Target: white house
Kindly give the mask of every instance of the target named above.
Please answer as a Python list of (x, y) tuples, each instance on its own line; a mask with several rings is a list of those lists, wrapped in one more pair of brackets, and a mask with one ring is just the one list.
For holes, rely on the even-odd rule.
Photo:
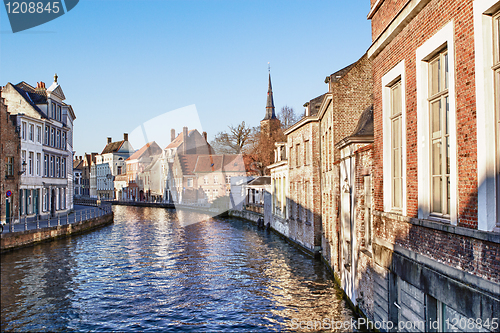
[(76, 117), (71, 106), (64, 102), (65, 96), (61, 87), (57, 81), (57, 75), (55, 75), (53, 84), (47, 89), (44, 82), (39, 82), (35, 88), (25, 82), (15, 85), (8, 83), (2, 90), (2, 94), (11, 114), (16, 116), (17, 125), (21, 133), (21, 165), (22, 174), (20, 182), (20, 210), (21, 216), (54, 215), (66, 212), (73, 208), (73, 172), (72, 168), (73, 136), (73, 123)]

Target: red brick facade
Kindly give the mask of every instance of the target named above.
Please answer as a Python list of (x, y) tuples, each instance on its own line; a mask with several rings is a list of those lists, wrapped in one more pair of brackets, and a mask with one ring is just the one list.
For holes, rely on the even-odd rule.
[[(0, 135), (1, 139), (0, 154), (0, 193), (1, 197), (0, 204), (0, 221), (6, 221), (6, 201), (9, 200), (10, 204), (10, 218), (18, 218), (19, 214), (19, 185), (20, 177), (19, 173), (20, 169), (21, 146), (19, 134), (16, 128), (15, 122), (13, 122), (7, 107), (4, 103), (4, 99), (0, 97)], [(8, 199), (6, 195), (7, 191), (11, 191), (11, 195)], [(8, 170), (8, 164), (12, 161), (13, 163), (12, 167)]]

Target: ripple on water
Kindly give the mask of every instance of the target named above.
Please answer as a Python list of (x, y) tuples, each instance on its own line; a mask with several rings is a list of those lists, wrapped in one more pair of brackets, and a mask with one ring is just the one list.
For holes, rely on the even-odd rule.
[(334, 283), (322, 264), (307, 256), (275, 235), (259, 230), (249, 223), (233, 219), (214, 219), (184, 212), (180, 214), (163, 209), (115, 206), (115, 223), (92, 233), (44, 244), (1, 255), (1, 330), (46, 331), (159, 331), (270, 331), (291, 330), (291, 320), (306, 321), (313, 319), (350, 320), (352, 313), (338, 296)]

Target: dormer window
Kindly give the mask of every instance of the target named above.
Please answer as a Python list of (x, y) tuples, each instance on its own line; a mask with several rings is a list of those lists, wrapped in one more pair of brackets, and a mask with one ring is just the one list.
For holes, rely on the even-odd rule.
[(61, 105), (60, 107), (58, 104), (57, 109), (57, 115), (56, 120), (61, 121), (62, 117)]
[(49, 116), (51, 118), (55, 118), (56, 112), (56, 105), (57, 104), (53, 103), (51, 105), (51, 112)]

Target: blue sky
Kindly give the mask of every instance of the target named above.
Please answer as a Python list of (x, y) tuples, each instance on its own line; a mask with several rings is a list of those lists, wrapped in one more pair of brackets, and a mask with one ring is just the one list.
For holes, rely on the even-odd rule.
[[(50, 85), (56, 72), (68, 102), (72, 105), (77, 117), (75, 122), (74, 149), (77, 155), (103, 149), (108, 136), (113, 137), (113, 141), (121, 139), (124, 132), (131, 132), (142, 124), (167, 112), (195, 104), (202, 128), (211, 140), (215, 134), (243, 121), (255, 127), (264, 116), (267, 90), (267, 65), (270, 61), (275, 104), (277, 111), (284, 105), (292, 106), (296, 112), (303, 112), (302, 104), (326, 91), (325, 77), (359, 59), (371, 44), (370, 21), (366, 19), (369, 9), (369, 0), (340, 1), (336, 0), (281, 1), (233, 0), (143, 0), (81, 0), (75, 8), (57, 19), (26, 31), (12, 34), (4, 6), (0, 10), (0, 85), (25, 81), (32, 85), (41, 80)], [(169, 137), (172, 125), (167, 118), (158, 117), (164, 121), (165, 134)], [(177, 132), (181, 129), (176, 121)]]

